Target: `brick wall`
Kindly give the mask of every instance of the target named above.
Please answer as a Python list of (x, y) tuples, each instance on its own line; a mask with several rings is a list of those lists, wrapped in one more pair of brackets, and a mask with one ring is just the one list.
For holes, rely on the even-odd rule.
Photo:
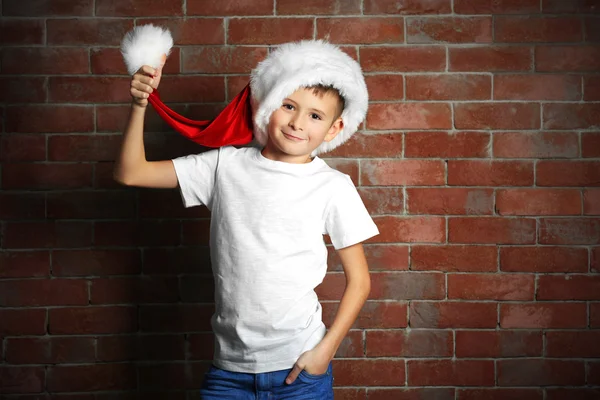
[[(117, 1), (113, 0), (6, 0), (2, 1), (0, 97), (2, 117), (0, 203), (0, 394), (3, 399), (86, 400), (133, 399), (139, 390), (147, 398), (198, 400), (197, 390), (213, 353), (210, 326), (212, 284), (207, 247), (210, 215), (205, 208), (183, 209), (178, 191), (122, 188), (110, 177), (129, 109), (128, 79), (118, 49), (122, 36), (135, 25), (153, 22), (170, 27), (177, 42), (160, 85), (163, 100), (191, 118), (211, 118), (245, 85), (250, 69), (266, 55), (270, 45), (303, 38), (329, 38), (358, 60), (365, 72), (372, 102), (364, 128), (348, 143), (323, 157), (329, 164), (351, 175), (382, 233), (365, 245), (372, 273), (372, 294), (333, 362), (337, 400), (407, 399), (438, 400), (509, 399), (546, 400), (600, 398), (600, 76), (600, 1), (588, 0), (218, 0)], [(166, 159), (203, 150), (176, 135), (149, 109), (145, 126), (148, 159)], [(327, 324), (331, 322), (345, 284), (338, 257), (331, 251), (330, 272), (319, 290)]]

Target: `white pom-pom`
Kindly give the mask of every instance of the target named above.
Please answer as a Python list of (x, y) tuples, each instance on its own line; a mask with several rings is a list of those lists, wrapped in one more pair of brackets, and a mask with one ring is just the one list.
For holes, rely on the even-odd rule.
[(125, 35), (121, 43), (121, 51), (129, 74), (133, 75), (144, 65), (148, 65), (154, 68), (160, 67), (163, 62), (163, 56), (168, 56), (173, 45), (173, 40), (170, 32), (167, 28), (163, 28), (150, 24), (135, 27)]

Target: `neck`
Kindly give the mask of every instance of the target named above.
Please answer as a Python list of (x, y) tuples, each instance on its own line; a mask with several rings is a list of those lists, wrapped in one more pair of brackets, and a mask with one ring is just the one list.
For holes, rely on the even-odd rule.
[(284, 153), (280, 151), (275, 151), (267, 144), (261, 151), (261, 153), (264, 157), (272, 160), (296, 164), (310, 163), (313, 159), (310, 154), (306, 155), (299, 155), (297, 156)]

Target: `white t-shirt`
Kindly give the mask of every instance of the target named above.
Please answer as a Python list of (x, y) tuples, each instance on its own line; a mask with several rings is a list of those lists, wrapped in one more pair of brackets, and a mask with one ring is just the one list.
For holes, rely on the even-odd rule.
[(260, 148), (226, 146), (202, 153), (173, 159), (184, 206), (189, 207), (204, 204), (212, 213), (210, 229), (210, 250), (215, 286), (215, 312), (211, 321), (215, 337), (214, 364), (220, 368), (236, 372), (259, 373), (291, 368), (302, 353), (315, 347), (325, 335), (326, 329), (322, 321), (322, 309), (314, 290), (322, 281), (327, 271), (327, 251), (322, 234), (328, 234), (335, 249), (344, 248), (380, 234), (349, 176), (331, 168), (317, 156), (310, 163), (296, 164), (272, 160), (262, 156)]

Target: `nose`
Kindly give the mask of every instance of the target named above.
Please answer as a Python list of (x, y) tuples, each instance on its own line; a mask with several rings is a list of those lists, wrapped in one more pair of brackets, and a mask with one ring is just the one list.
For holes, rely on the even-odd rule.
[(301, 119), (299, 113), (294, 113), (290, 119), (288, 124), (292, 129), (297, 130), (303, 130)]

